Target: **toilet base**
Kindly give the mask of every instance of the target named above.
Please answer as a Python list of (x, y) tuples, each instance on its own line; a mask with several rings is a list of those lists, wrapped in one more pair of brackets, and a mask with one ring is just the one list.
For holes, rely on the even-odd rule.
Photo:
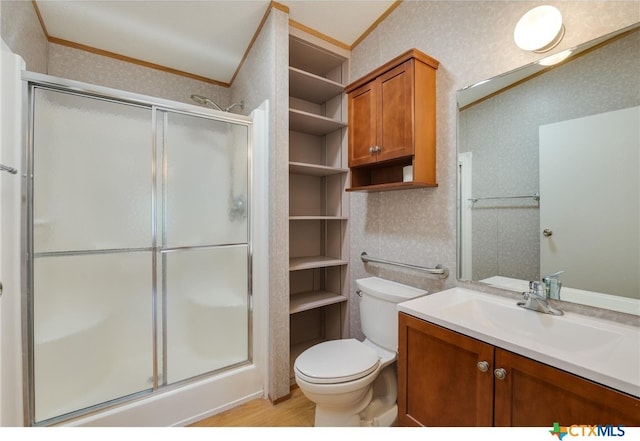
[(362, 394), (350, 394), (352, 398), (357, 398), (348, 402), (341, 401), (338, 405), (319, 405), (316, 403), (314, 427), (356, 427), (360, 425), (360, 414), (368, 405), (372, 401), (373, 390), (369, 387), (362, 390)]
[(316, 406), (315, 419), (314, 427), (392, 427), (396, 425), (398, 413), (398, 407), (395, 402), (390, 405), (378, 399), (374, 399), (362, 412), (355, 414), (345, 413), (345, 411), (328, 409)]
[(366, 419), (365, 415), (361, 414), (360, 425), (362, 427), (392, 427), (396, 425), (398, 413), (398, 407), (396, 403), (393, 406), (377, 414), (370, 419)]
[(397, 383), (396, 368), (395, 363), (384, 368), (371, 386), (367, 389), (366, 393), (348, 406), (331, 406), (316, 405), (314, 426), (319, 427), (390, 427), (395, 425), (398, 413), (397, 402)]
[(360, 426), (367, 427), (390, 427), (396, 424), (398, 412), (397, 401), (397, 380), (396, 363), (391, 364), (383, 370), (374, 383), (372, 388), (373, 394), (372, 400), (364, 410), (360, 414)]

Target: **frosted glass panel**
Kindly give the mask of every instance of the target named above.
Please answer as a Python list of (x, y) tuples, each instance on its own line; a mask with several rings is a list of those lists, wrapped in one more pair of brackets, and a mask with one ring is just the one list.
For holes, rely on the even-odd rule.
[(151, 252), (127, 253), (34, 258), (34, 362), (36, 421), (40, 421), (147, 389), (152, 388), (152, 281)]
[(118, 103), (35, 88), (34, 147), (34, 252), (150, 247), (151, 243), (151, 174), (152, 152), (151, 110)]
[(187, 250), (165, 253), (167, 277), (167, 380), (171, 383), (248, 360), (248, 246), (238, 246), (207, 249)]
[(33, 249), (27, 252), (33, 263), (27, 276), (33, 284), (29, 299), (33, 309), (29, 362), (30, 422), (49, 424), (51, 419), (90, 412), (104, 404), (136, 394), (151, 394), (165, 385), (249, 361), (248, 126), (170, 111), (33, 86), (33, 186), (29, 186), (28, 203), (33, 202)]
[(247, 156), (248, 130), (246, 126), (186, 115), (169, 113), (165, 155), (167, 171), (166, 191), (167, 195), (167, 236), (166, 247), (202, 245), (247, 243)]

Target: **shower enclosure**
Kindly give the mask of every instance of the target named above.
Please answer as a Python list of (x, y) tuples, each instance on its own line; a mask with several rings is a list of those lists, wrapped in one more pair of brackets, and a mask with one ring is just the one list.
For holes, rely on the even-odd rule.
[(155, 394), (252, 362), (251, 318), (251, 292), (250, 175), (251, 118), (193, 109), (189, 105), (173, 107), (168, 102), (155, 103), (123, 96), (105, 95), (50, 83), (30, 81), (27, 90), (29, 114), (26, 160), (27, 173), (24, 216), (27, 224), (24, 259), (26, 292), (27, 412), (30, 425), (48, 425)]

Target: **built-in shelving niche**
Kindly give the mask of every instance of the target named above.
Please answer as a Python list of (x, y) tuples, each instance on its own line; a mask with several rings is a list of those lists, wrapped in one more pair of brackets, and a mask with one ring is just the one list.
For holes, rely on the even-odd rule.
[[(346, 98), (343, 92), (348, 79), (347, 57), (330, 50), (329, 44), (316, 41), (312, 43), (298, 36), (290, 35), (289, 99), (289, 160), (290, 318), (290, 355), (291, 367), (299, 354), (309, 347), (322, 341), (343, 338), (348, 330), (348, 204), (347, 188), (349, 172), (347, 165)], [(293, 370), (290, 376), (293, 382)]]

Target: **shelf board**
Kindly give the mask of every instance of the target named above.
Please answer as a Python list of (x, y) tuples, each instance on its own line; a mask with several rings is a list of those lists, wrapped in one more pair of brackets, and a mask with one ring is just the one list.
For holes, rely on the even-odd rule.
[(347, 265), (349, 263), (345, 260), (324, 256), (312, 256), (308, 257), (290, 258), (290, 271), (294, 271), (301, 270), (326, 267)]
[(297, 162), (289, 162), (289, 169), (290, 173), (305, 175), (316, 176), (328, 176), (336, 174), (341, 174), (348, 173), (349, 170), (345, 168), (333, 167), (328, 166), (305, 163)]
[(311, 43), (307, 42), (295, 37), (289, 37), (289, 64), (304, 71), (311, 72), (318, 75), (324, 75), (341, 65), (348, 59), (324, 49), (318, 47)]
[(299, 221), (310, 220), (335, 220), (339, 221), (348, 220), (348, 217), (342, 216), (302, 216), (290, 215), (289, 218), (290, 221), (294, 221), (301, 220)]
[(322, 104), (334, 97), (341, 94), (344, 89), (344, 85), (296, 68), (290, 66), (289, 71), (289, 92), (290, 96), (312, 102), (318, 104)]
[(437, 184), (428, 184), (416, 182), (395, 182), (391, 183), (387, 183), (356, 187), (347, 188), (346, 191), (351, 192), (359, 191), (364, 192), (374, 192), (383, 191), (398, 190), (420, 188), (437, 187)]
[(307, 292), (295, 294), (291, 294), (290, 299), (290, 314), (296, 313), (329, 305), (348, 301), (346, 297), (335, 293), (324, 291), (310, 291), (312, 292)]
[(290, 130), (320, 136), (327, 134), (342, 128), (346, 127), (346, 123), (322, 116), (299, 110), (290, 108), (289, 113), (289, 125)]

